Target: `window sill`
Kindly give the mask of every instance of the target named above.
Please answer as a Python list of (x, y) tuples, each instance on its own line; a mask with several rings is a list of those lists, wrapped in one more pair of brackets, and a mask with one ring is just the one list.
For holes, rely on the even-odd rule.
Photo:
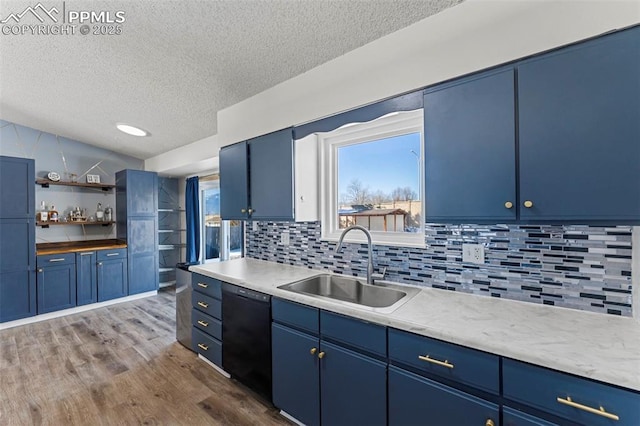
[[(373, 245), (379, 245), (395, 247), (426, 248), (425, 238), (424, 234), (420, 234), (404, 235), (399, 238), (399, 235), (383, 235), (372, 233), (372, 241)], [(358, 244), (367, 244), (367, 240), (362, 232), (349, 232), (342, 242)], [(321, 241), (337, 243), (339, 240), (341, 233), (321, 234)]]

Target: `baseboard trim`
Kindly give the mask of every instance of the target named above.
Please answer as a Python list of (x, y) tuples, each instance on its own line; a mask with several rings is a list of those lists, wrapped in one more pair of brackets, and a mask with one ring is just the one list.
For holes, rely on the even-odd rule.
[(198, 354), (198, 358), (206, 363), (214, 369), (220, 374), (225, 377), (229, 379), (231, 378), (230, 374), (220, 367), (216, 365), (206, 358), (200, 354)]
[(157, 290), (143, 293), (133, 295), (101, 302), (90, 304), (48, 313), (36, 315), (36, 316), (20, 319), (3, 323), (0, 323), (0, 330), (2, 330), (56, 318), (83, 312), (112, 305), (141, 299), (159, 294)]
[(305, 426), (305, 424), (301, 422), (294, 417), (289, 414), (283, 410), (281, 410), (280, 412), (280, 416), (281, 415), (290, 421), (300, 426)]

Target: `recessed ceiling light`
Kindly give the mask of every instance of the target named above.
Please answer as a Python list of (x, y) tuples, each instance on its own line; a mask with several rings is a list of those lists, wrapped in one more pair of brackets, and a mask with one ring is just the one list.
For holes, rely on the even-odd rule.
[(149, 132), (140, 128), (130, 125), (122, 123), (118, 123), (116, 126), (118, 130), (119, 130), (127, 134), (140, 137), (149, 136), (150, 134)]

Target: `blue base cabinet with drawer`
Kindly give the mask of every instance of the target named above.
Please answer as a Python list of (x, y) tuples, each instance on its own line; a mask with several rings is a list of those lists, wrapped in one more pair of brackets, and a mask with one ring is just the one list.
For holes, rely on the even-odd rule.
[(222, 369), (223, 364), (222, 347), (222, 284), (219, 280), (199, 274), (193, 272), (192, 277), (192, 323), (193, 327), (192, 332), (192, 349)]
[(98, 301), (100, 302), (126, 296), (128, 291), (127, 254), (127, 249), (115, 249), (111, 250), (101, 250), (97, 251), (97, 293)]
[(385, 425), (387, 421), (386, 398), (386, 331), (384, 327), (274, 298), (272, 302), (272, 354), (273, 404), (307, 425)]
[(70, 308), (76, 306), (76, 274), (75, 253), (66, 253), (62, 254), (37, 256), (37, 312), (40, 314)]

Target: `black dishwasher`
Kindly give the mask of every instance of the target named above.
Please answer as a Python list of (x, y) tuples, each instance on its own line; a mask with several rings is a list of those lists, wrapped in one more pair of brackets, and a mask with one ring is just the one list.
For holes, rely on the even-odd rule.
[(222, 353), (223, 367), (231, 376), (271, 402), (272, 398), (271, 385), (271, 296), (229, 284), (222, 283)]

